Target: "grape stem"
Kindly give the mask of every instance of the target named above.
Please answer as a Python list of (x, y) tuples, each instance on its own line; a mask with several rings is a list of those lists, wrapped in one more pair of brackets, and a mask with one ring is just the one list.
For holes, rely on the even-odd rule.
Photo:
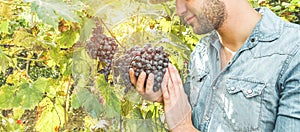
[(67, 92), (65, 93), (67, 93), (65, 97), (65, 101), (64, 104), (65, 102), (64, 113), (64, 120), (65, 124), (64, 124), (66, 128), (67, 124), (67, 110), (69, 106), (68, 105), (69, 94), (68, 93), (70, 89), (71, 83), (71, 77), (69, 77), (67, 89)]
[(107, 26), (100, 17), (101, 24), (102, 23), (103, 24), (110, 34), (122, 48), (125, 48), (116, 38)]

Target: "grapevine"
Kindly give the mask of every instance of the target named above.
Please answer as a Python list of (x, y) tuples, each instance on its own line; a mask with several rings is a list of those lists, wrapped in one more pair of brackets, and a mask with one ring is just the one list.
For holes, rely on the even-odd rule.
[(118, 60), (117, 59), (115, 68), (116, 66), (115, 74), (121, 76), (123, 82), (122, 83), (126, 85), (126, 87), (125, 91), (126, 93), (131, 86), (129, 75), (128, 70), (129, 72), (129, 68), (133, 69), (135, 73), (134, 74), (137, 79), (142, 72), (146, 72), (147, 78), (150, 73), (153, 73), (155, 77), (154, 82), (153, 91), (158, 91), (161, 85), (162, 80), (169, 62), (169, 54), (165, 52), (164, 53), (164, 48), (162, 46), (158, 47), (154, 47), (153, 48), (151, 44), (146, 44), (143, 48), (138, 46), (132, 48), (128, 51), (127, 51), (125, 55)]
[(91, 40), (87, 41), (86, 47), (89, 54), (93, 59), (97, 59), (99, 62), (99, 69), (98, 71), (100, 74), (104, 74), (105, 76), (106, 81), (108, 81), (108, 77), (111, 71), (112, 63), (113, 58), (118, 46), (116, 43), (116, 41), (111, 37), (109, 37), (104, 34), (103, 33), (103, 29), (100, 22), (96, 21), (96, 28), (93, 29), (92, 34), (93, 36), (89, 39)]

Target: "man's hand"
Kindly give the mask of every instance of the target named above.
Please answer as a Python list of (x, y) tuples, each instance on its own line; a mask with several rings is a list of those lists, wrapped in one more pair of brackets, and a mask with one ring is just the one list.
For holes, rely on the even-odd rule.
[[(134, 75), (134, 70), (132, 69), (130, 69), (130, 79), (132, 83), (135, 87), (137, 91), (143, 98), (143, 99), (148, 100), (154, 102), (162, 102), (162, 92), (160, 88), (157, 92), (155, 92), (153, 91), (154, 79), (154, 75), (151, 73), (148, 75), (147, 82), (146, 81), (146, 73), (144, 72), (142, 72), (139, 76), (137, 80)], [(145, 86), (144, 83), (146, 82), (146, 88), (143, 86)]]
[(181, 130), (188, 131), (196, 131), (192, 124), (191, 117), (191, 107), (188, 101), (187, 95), (184, 91), (182, 82), (179, 74), (176, 68), (176, 67), (171, 64), (169, 64), (168, 69), (165, 75), (161, 86), (162, 88), (163, 98), (164, 104), (164, 108), (167, 122), (171, 131), (183, 131)]

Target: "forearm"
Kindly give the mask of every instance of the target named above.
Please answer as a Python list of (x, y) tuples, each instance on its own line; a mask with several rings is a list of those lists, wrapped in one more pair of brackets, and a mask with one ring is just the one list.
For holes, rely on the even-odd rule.
[(173, 132), (199, 132), (199, 130), (198, 130), (193, 126), (191, 118), (191, 113), (189, 113), (186, 118), (182, 123), (171, 130)]
[(199, 132), (199, 130), (198, 130), (192, 125), (180, 125), (171, 130), (171, 132)]

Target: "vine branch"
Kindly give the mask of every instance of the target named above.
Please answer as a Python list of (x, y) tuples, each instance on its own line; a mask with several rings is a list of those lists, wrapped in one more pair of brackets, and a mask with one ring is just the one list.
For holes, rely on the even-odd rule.
[(113, 34), (108, 27), (103, 21), (100, 17), (101, 24), (102, 23), (103, 24), (110, 34), (122, 48), (125, 48), (116, 38)]

